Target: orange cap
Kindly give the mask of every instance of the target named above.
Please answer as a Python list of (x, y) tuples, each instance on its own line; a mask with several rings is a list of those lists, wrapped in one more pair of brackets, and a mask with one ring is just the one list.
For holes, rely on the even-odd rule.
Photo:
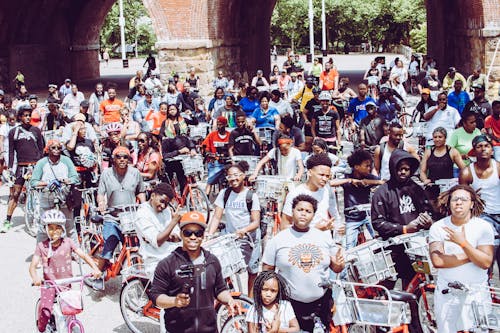
[(181, 229), (185, 226), (189, 224), (196, 224), (204, 228), (204, 230), (207, 226), (205, 219), (205, 217), (199, 212), (195, 211), (191, 211), (186, 213), (181, 217), (179, 228), (180, 227)]

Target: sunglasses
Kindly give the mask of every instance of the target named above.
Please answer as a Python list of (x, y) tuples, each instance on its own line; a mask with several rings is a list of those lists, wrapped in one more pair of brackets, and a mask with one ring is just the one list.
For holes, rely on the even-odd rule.
[(62, 146), (51, 146), (50, 149), (53, 150), (62, 150)]
[(147, 141), (144, 139), (138, 139), (137, 141), (140, 143), (144, 143)]
[(129, 157), (129, 156), (125, 154), (126, 155), (120, 154), (118, 155), (117, 156), (116, 154), (115, 159), (128, 159)]
[(202, 237), (204, 234), (204, 230), (200, 229), (195, 231), (186, 229), (182, 231), (184, 237), (191, 237), (193, 234), (198, 238)]
[(459, 202), (457, 201), (466, 202), (471, 201), (471, 199), (470, 198), (457, 196), (458, 197), (453, 197), (449, 200), (452, 202)]
[(236, 174), (227, 175), (226, 178), (225, 176), (226, 180), (236, 179), (242, 176), (244, 174), (242, 173), (238, 173)]

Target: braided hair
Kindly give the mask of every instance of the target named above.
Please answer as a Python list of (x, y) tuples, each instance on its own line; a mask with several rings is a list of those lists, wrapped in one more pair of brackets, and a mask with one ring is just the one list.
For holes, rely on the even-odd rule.
[(290, 292), (289, 287), (285, 279), (278, 273), (271, 270), (261, 272), (256, 278), (253, 286), (254, 302), (254, 308), (257, 315), (257, 322), (258, 332), (261, 332), (261, 323), (263, 320), (263, 309), (264, 305), (262, 299), (262, 290), (265, 282), (272, 279), (276, 279), (278, 286), (278, 293), (275, 300), (278, 304), (282, 301), (288, 301), (290, 297)]

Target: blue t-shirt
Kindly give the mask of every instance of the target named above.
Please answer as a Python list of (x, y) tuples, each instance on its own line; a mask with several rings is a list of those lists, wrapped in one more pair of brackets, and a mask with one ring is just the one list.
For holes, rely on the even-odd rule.
[(361, 120), (367, 116), (368, 114), (365, 107), (366, 103), (370, 102), (370, 101), (375, 103), (375, 101), (370, 97), (366, 97), (365, 100), (361, 101), (357, 98), (352, 99), (349, 104), (348, 110), (348, 114), (354, 114), (354, 118), (355, 122), (359, 124)]
[(464, 91), (462, 91), (458, 94), (457, 95), (453, 90), (448, 96), (448, 105), (452, 106), (458, 110), (461, 115), (463, 111), (465, 107), (465, 106), (470, 100), (469, 94)]
[(379, 110), (378, 108), (378, 113), (386, 122), (390, 122), (396, 118), (397, 118), (397, 110), (394, 103), (386, 99), (387, 100), (381, 101), (379, 100), (377, 103)]
[(251, 117), (256, 119), (256, 127), (259, 128), (271, 127), (275, 127), (275, 116), (280, 114), (279, 113), (275, 108), (270, 107), (265, 115), (262, 113), (262, 109), (259, 107), (254, 110), (254, 111), (251, 116)]
[(253, 101), (251, 101), (247, 98), (249, 97), (244, 97), (239, 103), (239, 104), (244, 112), (246, 113), (247, 117), (250, 117), (256, 108), (258, 108), (260, 105), (259, 101), (257, 99)]

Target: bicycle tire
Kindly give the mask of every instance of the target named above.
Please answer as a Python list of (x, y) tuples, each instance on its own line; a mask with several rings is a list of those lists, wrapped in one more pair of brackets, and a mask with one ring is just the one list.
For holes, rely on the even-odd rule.
[[(218, 303), (215, 309), (216, 313), (216, 317), (217, 327), (220, 333), (225, 323), (228, 321), (229, 314), (226, 306), (221, 303)], [(253, 304), (253, 300), (245, 295), (242, 294), (238, 295), (232, 295), (233, 299), (234, 299), (241, 304), (243, 316), (247, 314), (246, 313)]]
[(186, 206), (189, 211), (197, 211), (203, 214), (208, 224), (210, 216), (210, 203), (208, 198), (206, 194), (201, 189), (197, 187), (191, 188), (186, 197)]
[(149, 301), (148, 297), (141, 279), (135, 278), (125, 283), (123, 286), (119, 296), (120, 310), (123, 318), (128, 329), (134, 333), (159, 332), (160, 330), (159, 320), (155, 320), (150, 317), (144, 316), (142, 309)]
[(27, 233), (32, 237), (36, 237), (39, 228), (40, 220), (40, 202), (38, 194), (36, 191), (28, 191), (27, 195), (25, 207), (25, 228)]
[(246, 321), (245, 322), (246, 316), (243, 314), (239, 315), (233, 316), (226, 320), (220, 332), (223, 333), (247, 333), (248, 331), (248, 327)]
[(79, 320), (75, 318), (68, 326), (68, 333), (84, 333), (84, 329), (83, 325)]
[(436, 333), (437, 329), (433, 311), (432, 310), (434, 307), (433, 301), (434, 299), (434, 292), (429, 290), (425, 292), (428, 304), (430, 310), (431, 320), (427, 317), (427, 311), (425, 308), (425, 304), (422, 293), (420, 288), (415, 289), (415, 294), (417, 298), (418, 313), (417, 318), (418, 316), (418, 328), (417, 326), (418, 333)]

